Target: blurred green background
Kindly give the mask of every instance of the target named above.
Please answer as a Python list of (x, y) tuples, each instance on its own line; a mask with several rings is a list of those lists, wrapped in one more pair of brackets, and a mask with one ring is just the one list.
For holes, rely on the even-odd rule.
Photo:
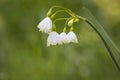
[[(36, 27), (41, 20), (45, 17), (47, 12), (49, 8), (55, 5), (59, 5), (70, 9), (79, 15), (83, 12), (79, 12), (83, 6), (87, 7), (97, 19), (98, 20), (100, 24), (104, 25), (105, 30), (107, 31), (110, 36), (120, 49), (120, 0), (0, 0), (0, 80), (120, 80), (120, 73), (117, 69), (110, 57), (98, 35), (90, 28), (85, 23), (81, 22), (79, 24), (75, 25), (75, 32), (78, 36), (79, 42), (78, 44), (69, 44), (61, 46), (56, 46), (46, 47), (47, 35), (40, 32), (39, 32), (37, 27)], [(63, 26), (63, 24), (58, 24), (58, 27)], [(57, 31), (61, 32), (60, 30)]]

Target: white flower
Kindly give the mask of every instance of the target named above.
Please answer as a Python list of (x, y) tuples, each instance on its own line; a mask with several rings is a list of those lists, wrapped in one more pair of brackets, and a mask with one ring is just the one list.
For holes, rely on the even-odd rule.
[(40, 29), (38, 30), (46, 33), (50, 33), (52, 30), (52, 20), (48, 17), (45, 18), (39, 23), (37, 27)]
[(68, 35), (64, 32), (62, 32), (59, 36), (59, 41), (60, 39), (59, 44), (67, 43), (66, 42), (66, 35)]
[(67, 34), (66, 39), (66, 43), (71, 43), (69, 42), (78, 43), (78, 40), (74, 32), (72, 31), (71, 31)]
[(57, 32), (53, 31), (54, 32), (50, 32), (50, 33), (47, 40), (47, 46), (54, 45), (58, 44), (59, 42), (59, 34)]

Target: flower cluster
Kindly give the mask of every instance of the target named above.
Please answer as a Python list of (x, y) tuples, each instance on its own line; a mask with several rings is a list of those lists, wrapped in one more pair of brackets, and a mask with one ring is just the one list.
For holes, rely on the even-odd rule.
[[(47, 17), (42, 20), (38, 25), (37, 27), (39, 28), (39, 31), (46, 33), (50, 34), (49, 35), (47, 41), (47, 46), (54, 45), (58, 45), (56, 44), (60, 45), (73, 42), (74, 43), (78, 43), (78, 40), (74, 32), (73, 31), (73, 25), (75, 22), (79, 22), (79, 20), (85, 21), (88, 24), (95, 30), (103, 42), (105, 46), (110, 54), (115, 64), (119, 71), (120, 71), (120, 67), (119, 64), (115, 58), (111, 48), (107, 42), (107, 41), (99, 31), (97, 28), (99, 28), (95, 26), (89, 21), (89, 20), (83, 17), (77, 15), (69, 9), (63, 7), (57, 6), (53, 6), (55, 7), (50, 8), (47, 14)], [(65, 23), (63, 30), (64, 31), (59, 34), (54, 30), (56, 29), (55, 22), (60, 20), (66, 20)], [(64, 18), (60, 18), (54, 19), (52, 18), (56, 17), (54, 16), (60, 12), (64, 12), (69, 13), (67, 14), (71, 17)], [(112, 43), (111, 47), (112, 45), (118, 53), (118, 55), (120, 51), (119, 50), (113, 42), (111, 41)], [(67, 27), (70, 27), (70, 33), (69, 31), (66, 35), (66, 31)], [(55, 12), (54, 9), (54, 8), (57, 8)], [(107, 34), (106, 36), (110, 37)], [(112, 40), (109, 38), (109, 39), (107, 40)], [(88, 12), (90, 13), (91, 12), (87, 11)], [(92, 16), (91, 14), (89, 15)], [(100, 27), (102, 26), (98, 26)]]
[[(56, 44), (60, 45), (69, 43), (73, 42), (71, 43), (78, 43), (78, 40), (76, 35), (73, 31), (73, 23), (79, 21), (79, 20), (80, 19), (76, 18), (76, 15), (70, 11), (62, 8), (64, 12), (65, 11), (69, 13), (67, 14), (69, 14), (73, 17), (66, 18), (62, 18), (54, 20), (51, 19), (57, 14), (57, 13), (63, 11), (61, 10), (56, 11), (53, 15), (52, 10), (52, 8), (48, 11), (47, 16), (46, 18), (45, 18), (39, 23), (37, 27), (39, 28), (39, 31), (49, 34), (47, 41), (47, 46), (54, 45), (58, 45)], [(63, 30), (64, 31), (59, 34), (54, 30), (55, 24), (55, 22), (58, 20), (66, 20), (65, 26)], [(71, 31), (66, 34), (66, 26), (72, 27), (70, 29), (70, 30)]]

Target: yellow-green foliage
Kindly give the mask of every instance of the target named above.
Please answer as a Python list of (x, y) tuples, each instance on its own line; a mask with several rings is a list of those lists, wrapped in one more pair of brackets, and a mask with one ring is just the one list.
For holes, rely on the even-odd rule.
[[(105, 26), (106, 31), (108, 32), (115, 43), (120, 47), (120, 1), (118, 0), (0, 0), (0, 80), (120, 80), (120, 72), (119, 72), (111, 59), (102, 42), (96, 33), (89, 27), (83, 22), (78, 23), (80, 24), (75, 24), (75, 31), (78, 37), (79, 43), (77, 44), (68, 44), (61, 46), (55, 46), (47, 47), (46, 44), (46, 39), (48, 35), (44, 34), (42, 34), (38, 30), (37, 26), (40, 21), (41, 20), (45, 17), (48, 10), (51, 6), (58, 5), (66, 7), (70, 9), (76, 13), (80, 15), (85, 15), (80, 12), (81, 7), (85, 6), (86, 7), (90, 10), (100, 23)], [(63, 29), (61, 28), (63, 28), (61, 23), (58, 23), (58, 31)]]

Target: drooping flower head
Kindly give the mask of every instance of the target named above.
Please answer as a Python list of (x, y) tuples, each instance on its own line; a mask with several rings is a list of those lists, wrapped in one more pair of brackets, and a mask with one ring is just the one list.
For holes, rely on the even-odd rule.
[[(78, 41), (76, 36), (74, 32), (73, 31), (73, 25), (74, 23), (79, 21), (79, 16), (74, 13), (70, 10), (66, 8), (56, 6), (51, 8), (50, 8), (47, 14), (47, 17), (42, 20), (38, 25), (37, 27), (39, 28), (39, 31), (41, 31), (45, 33), (48, 33), (49, 35), (47, 41), (47, 46), (61, 44), (59, 45), (63, 44), (70, 43), (70, 42), (77, 43)], [(62, 21), (60, 20), (65, 20), (64, 28), (62, 33), (59, 35), (56, 31), (56, 22), (58, 21)], [(64, 18), (65, 17), (61, 18), (55, 18), (55, 15), (59, 13), (59, 12), (63, 12), (68, 13), (69, 16), (70, 14), (70, 17)], [(67, 27), (71, 27), (70, 30), (71, 31), (67, 34), (66, 35), (66, 31)], [(58, 8), (59, 9), (54, 9), (54, 8)]]
[(47, 46), (54, 45), (60, 44), (59, 43), (59, 34), (57, 32), (53, 31), (54, 32), (50, 32), (50, 33), (47, 40)]
[(66, 35), (68, 35), (64, 32), (62, 32), (59, 36), (59, 40), (60, 40), (59, 44), (67, 43), (66, 42)]
[(66, 43), (74, 42), (72, 43), (78, 43), (78, 40), (74, 32), (72, 31), (70, 31), (66, 36)]
[(52, 22), (50, 18), (51, 17), (47, 17), (45, 18), (39, 23), (37, 27), (40, 29), (38, 30), (46, 33), (50, 33), (52, 30)]

